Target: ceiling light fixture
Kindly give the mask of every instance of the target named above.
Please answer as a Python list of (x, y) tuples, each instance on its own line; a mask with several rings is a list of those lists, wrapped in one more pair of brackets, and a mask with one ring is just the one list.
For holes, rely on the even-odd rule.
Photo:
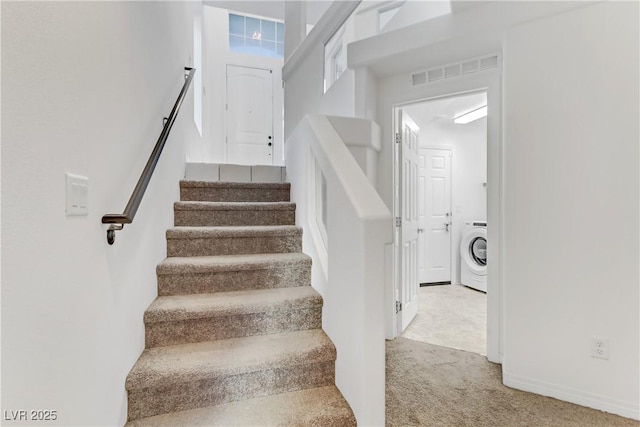
[(479, 119), (487, 116), (487, 105), (483, 106), (471, 111), (454, 118), (454, 123), (459, 124), (466, 124)]

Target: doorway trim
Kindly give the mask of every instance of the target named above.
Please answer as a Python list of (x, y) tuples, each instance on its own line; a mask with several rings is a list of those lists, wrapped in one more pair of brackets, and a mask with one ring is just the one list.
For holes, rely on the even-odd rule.
[[(490, 362), (501, 363), (503, 358), (505, 309), (504, 304), (504, 219), (504, 151), (502, 133), (502, 93), (500, 68), (497, 70), (485, 71), (479, 74), (411, 88), (409, 91), (390, 93), (383, 105), (383, 117), (389, 137), (387, 144), (396, 144), (393, 135), (396, 128), (395, 111), (410, 104), (482, 92), (486, 92), (488, 103), (487, 134), (487, 229), (489, 245), (488, 254), (492, 262), (488, 264), (487, 321), (487, 357)], [(386, 338), (395, 338), (398, 334), (397, 317), (394, 312), (388, 319), (387, 331), (392, 331), (393, 336)], [(386, 295), (396, 295), (397, 284), (397, 274), (393, 273), (393, 282), (389, 285), (393, 289)], [(391, 166), (392, 189), (395, 188), (396, 167), (394, 159)], [(395, 197), (391, 195), (393, 213), (397, 212)], [(395, 264), (392, 271), (397, 271)]]

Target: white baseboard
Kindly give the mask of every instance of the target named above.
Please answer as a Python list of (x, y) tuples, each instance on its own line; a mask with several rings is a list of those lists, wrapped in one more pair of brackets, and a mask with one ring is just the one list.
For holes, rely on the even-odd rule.
[(559, 385), (514, 375), (503, 372), (503, 384), (509, 387), (550, 397), (588, 407), (610, 413), (637, 420), (640, 420), (640, 404), (636, 403), (620, 401), (603, 396), (565, 387)]

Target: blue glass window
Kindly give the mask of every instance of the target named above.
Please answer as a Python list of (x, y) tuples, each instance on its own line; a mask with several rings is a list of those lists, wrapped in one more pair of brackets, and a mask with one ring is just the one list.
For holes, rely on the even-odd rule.
[(244, 30), (244, 17), (242, 16), (230, 14), (229, 17), (229, 34), (232, 35), (244, 36), (245, 31)]
[(276, 40), (276, 23), (271, 21), (267, 21), (263, 20), (262, 23), (262, 40), (271, 41), (275, 42)]
[(251, 18), (247, 17), (245, 21), (245, 37), (250, 40), (251, 38), (260, 40), (261, 36), (260, 19)]
[(229, 14), (229, 48), (233, 52), (277, 58), (284, 58), (284, 24), (279, 22), (234, 14)]

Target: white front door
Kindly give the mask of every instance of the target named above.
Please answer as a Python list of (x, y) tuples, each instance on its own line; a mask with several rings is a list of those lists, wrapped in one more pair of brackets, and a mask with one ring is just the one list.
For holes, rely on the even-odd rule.
[(272, 70), (262, 69), (227, 65), (227, 162), (235, 164), (256, 165), (273, 165), (273, 113)]
[(418, 308), (418, 293), (419, 283), (417, 275), (418, 271), (418, 230), (419, 226), (418, 215), (418, 140), (419, 128), (411, 118), (403, 110), (398, 110), (397, 133), (399, 179), (399, 208), (400, 224), (398, 256), (399, 268), (399, 299), (402, 305), (400, 316), (401, 332), (405, 329), (417, 314)]
[(419, 247), (424, 250), (419, 252), (420, 262), (419, 279), (420, 283), (447, 282), (451, 280), (451, 168), (452, 151), (445, 149), (419, 149), (420, 157), (424, 162), (420, 171), (420, 181), (424, 183), (424, 204), (422, 208), (424, 213), (420, 218), (420, 227), (422, 231), (419, 235), (420, 241)]

